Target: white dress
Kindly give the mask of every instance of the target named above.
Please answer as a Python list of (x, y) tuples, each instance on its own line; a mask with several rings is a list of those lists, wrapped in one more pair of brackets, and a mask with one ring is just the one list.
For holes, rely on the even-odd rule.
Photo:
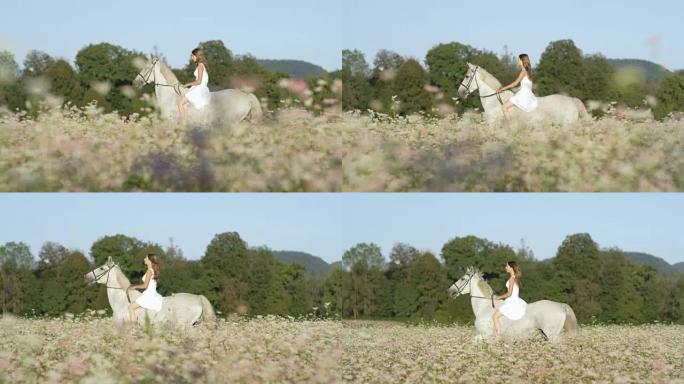
[[(143, 308), (152, 310), (157, 311), (161, 310), (163, 297), (156, 292), (157, 282), (154, 278), (154, 270), (150, 269), (153, 272), (147, 287), (142, 293), (135, 301), (139, 305)], [(145, 275), (143, 275), (143, 283), (145, 279)]]
[(509, 99), (515, 105), (522, 110), (526, 112), (531, 112), (537, 108), (538, 104), (537, 98), (532, 91), (533, 82), (530, 80), (527, 75), (522, 79), (520, 89), (514, 96)]
[[(192, 106), (197, 109), (201, 109), (209, 104), (211, 96), (210, 90), (207, 85), (209, 78), (208, 73), (205, 66), (204, 70), (201, 83), (198, 85), (193, 86), (186, 92), (185, 96)], [(194, 72), (195, 79), (197, 80), (198, 77), (199, 65)]]
[[(523, 317), (525, 313), (527, 303), (519, 297), (519, 288), (517, 283), (515, 283), (512, 291), (511, 296), (505, 299), (503, 304), (499, 307), (499, 311), (507, 318), (513, 320), (517, 320)], [(508, 289), (509, 281), (507, 281), (506, 286)]]

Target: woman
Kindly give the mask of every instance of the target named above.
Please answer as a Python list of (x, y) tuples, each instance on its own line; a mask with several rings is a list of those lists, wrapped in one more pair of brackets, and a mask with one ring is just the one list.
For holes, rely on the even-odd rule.
[(200, 48), (197, 48), (192, 51), (191, 56), (192, 61), (198, 64), (194, 72), (195, 81), (186, 84), (183, 86), (190, 89), (179, 99), (178, 104), (179, 112), (182, 119), (185, 119), (187, 112), (187, 105), (190, 104), (196, 109), (200, 109), (209, 104), (211, 95), (207, 84), (209, 79), (207, 71), (208, 67), (206, 59), (203, 52)]
[(494, 297), (498, 299), (505, 299), (503, 304), (496, 310), (492, 316), (497, 337), (501, 334), (500, 324), (500, 319), (502, 315), (511, 320), (518, 320), (524, 316), (527, 302), (519, 298), (519, 286), (522, 276), (520, 268), (515, 261), (509, 261), (506, 265), (506, 270), (510, 276), (506, 284), (508, 290), (506, 294)]
[(508, 101), (502, 105), (502, 110), (505, 118), (508, 119), (508, 110), (515, 105), (522, 110), (529, 113), (538, 107), (538, 102), (536, 97), (532, 91), (533, 84), (531, 80), (533, 76), (533, 73), (528, 54), (521, 54), (518, 59), (518, 63), (522, 69), (520, 74), (514, 82), (504, 87), (498, 89), (497, 93), (516, 87), (519, 83), (521, 86), (520, 90), (512, 97)]
[(144, 289), (143, 293), (133, 302), (129, 304), (129, 320), (134, 323), (135, 311), (140, 307), (157, 311), (161, 310), (162, 304), (162, 296), (158, 294), (156, 290), (160, 267), (155, 255), (150, 253), (144, 258), (144, 262), (148, 269), (142, 279), (144, 284), (132, 285), (127, 289)]

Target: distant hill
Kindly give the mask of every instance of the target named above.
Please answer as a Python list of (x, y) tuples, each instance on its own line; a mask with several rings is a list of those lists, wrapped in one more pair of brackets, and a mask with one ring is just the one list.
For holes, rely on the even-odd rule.
[(293, 78), (305, 79), (316, 76), (324, 75), (328, 72), (323, 68), (319, 66), (305, 61), (295, 60), (272, 60), (258, 59), (257, 62), (262, 66), (272, 72), (283, 72), (288, 74)]
[(633, 67), (637, 68), (644, 74), (646, 83), (650, 85), (655, 85), (665, 78), (673, 74), (673, 72), (658, 64), (649, 61), (637, 59), (607, 59), (609, 63), (618, 69)]
[(677, 263), (674, 265), (669, 264), (669, 263), (661, 258), (646, 253), (638, 252), (623, 252), (626, 258), (635, 264), (640, 265), (646, 265), (654, 267), (659, 275), (670, 275), (676, 273), (684, 273), (684, 262)]
[(673, 268), (676, 270), (680, 273), (684, 274), (684, 262), (680, 262), (675, 264), (674, 263)]
[(319, 257), (304, 252), (292, 251), (273, 251), (274, 256), (281, 261), (291, 263), (298, 263), (304, 266), (307, 270), (307, 271), (313, 275), (324, 275), (331, 269), (331, 265)]

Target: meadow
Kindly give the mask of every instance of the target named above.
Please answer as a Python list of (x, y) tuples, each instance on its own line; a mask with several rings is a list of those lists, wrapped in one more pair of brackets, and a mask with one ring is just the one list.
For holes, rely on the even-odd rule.
[(0, 121), (0, 191), (305, 191), (333, 191), (341, 189), (341, 141), (334, 130), (328, 128), (334, 118), (327, 115), (316, 117), (303, 110), (285, 109), (261, 123), (245, 123), (229, 128), (203, 128), (159, 120), (156, 116), (123, 118), (114, 113), (101, 113), (95, 105), (84, 109), (72, 108), (52, 109), (42, 113), (35, 119), (25, 119), (21, 113), (7, 116)]
[(262, 383), (276, 382), (287, 383), (329, 383), (339, 381), (341, 350), (338, 338), (341, 327), (340, 323), (318, 321), (297, 321), (285, 319), (265, 318), (248, 320), (221, 321), (218, 327), (199, 326), (183, 331), (171, 328), (116, 327), (106, 318), (84, 318), (31, 320), (5, 317), (0, 328), (0, 383), (132, 383), (136, 382), (157, 383), (229, 382)]
[(340, 123), (345, 134), (344, 189), (351, 191), (571, 191), (678, 191), (684, 189), (684, 121), (644, 122), (607, 118), (564, 127), (512, 123), (488, 125), (482, 122), (479, 114), (467, 113), (460, 117), (454, 115), (436, 119), (415, 116), (396, 118), (385, 115), (346, 114)]
[(344, 349), (342, 368), (344, 381), (357, 382), (412, 383), (593, 383), (599, 382), (644, 383), (684, 383), (684, 350), (681, 346), (684, 339), (684, 325), (651, 325), (631, 326), (627, 325), (583, 326), (576, 337), (551, 343), (541, 339), (531, 340), (502, 340), (494, 342), (474, 342), (475, 332), (473, 326), (435, 326), (431, 325), (411, 326), (393, 323), (370, 322), (344, 327), (341, 338)]
[(72, 108), (50, 109), (29, 120), (22, 113), (0, 116), (0, 191), (407, 191), (684, 191), (684, 122), (676, 120), (641, 122), (608, 118), (566, 127), (528, 125), (520, 123), (485, 125), (476, 114), (454, 115), (437, 119), (418, 116), (401, 117), (333, 111), (317, 116), (300, 109), (286, 108), (258, 123), (243, 123), (235, 127), (197, 128), (137, 115), (123, 118), (114, 113), (104, 114), (92, 105), (84, 109)]
[(0, 382), (30, 383), (35, 382), (58, 383), (198, 382), (371, 383), (422, 383), (471, 382), (494, 383), (509, 382), (568, 383), (593, 382), (684, 383), (684, 350), (680, 347), (684, 336), (684, 326), (657, 324), (636, 326), (624, 325), (584, 326), (577, 337), (553, 343), (542, 340), (473, 342), (474, 330), (471, 326), (451, 325), (410, 325), (390, 322), (311, 320), (268, 317), (222, 320), (216, 328), (204, 324), (185, 331), (172, 328), (116, 327), (107, 318), (67, 317), (60, 319), (30, 319), (3, 317), (0, 332)]

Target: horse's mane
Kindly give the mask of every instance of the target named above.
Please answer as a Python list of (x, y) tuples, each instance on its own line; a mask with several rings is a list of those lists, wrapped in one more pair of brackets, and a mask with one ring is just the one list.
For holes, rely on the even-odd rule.
[(479, 69), (478, 72), (481, 76), (483, 81), (488, 85), (495, 90), (501, 87), (503, 85), (495, 77), (488, 72), (482, 67), (478, 65)]
[(480, 279), (478, 283), (479, 288), (482, 290), (484, 296), (491, 296), (493, 293), (493, 291), (489, 284), (484, 279)]
[(493, 294), (493, 291), (491, 287), (486, 281), (483, 276), (482, 272), (477, 268), (472, 267), (468, 269), (468, 272), (472, 273), (479, 278), (478, 285), (478, 286), (483, 293), (484, 296), (489, 296)]
[(119, 267), (115, 267), (116, 275), (117, 282), (118, 282), (120, 287), (124, 289), (128, 288), (131, 285), (130, 282), (120, 269)]
[(160, 60), (159, 62), (160, 70), (162, 74), (165, 78), (167, 83), (170, 84), (176, 84), (179, 82), (176, 76), (166, 63)]

